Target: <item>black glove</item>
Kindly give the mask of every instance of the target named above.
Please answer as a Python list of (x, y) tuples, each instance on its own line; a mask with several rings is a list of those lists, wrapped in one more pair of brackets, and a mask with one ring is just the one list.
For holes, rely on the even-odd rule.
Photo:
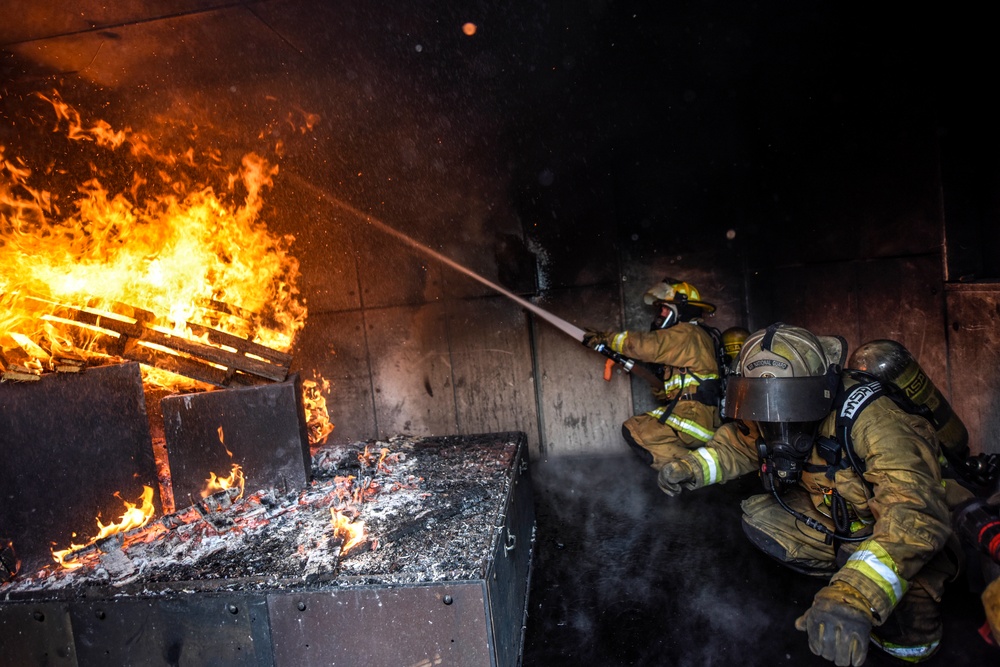
[(795, 622), (796, 629), (808, 632), (810, 650), (816, 655), (835, 662), (838, 667), (858, 667), (865, 662), (873, 622), (867, 604), (856, 590), (840, 581), (832, 583), (818, 592), (811, 607)]
[(677, 496), (685, 489), (692, 490), (701, 486), (701, 475), (696, 473), (690, 462), (684, 459), (678, 459), (667, 463), (660, 469), (657, 480), (659, 488), (670, 497)]
[(583, 337), (582, 343), (586, 346), (592, 348), (597, 348), (600, 344), (608, 345), (613, 334), (598, 331), (591, 329), (587, 329)]

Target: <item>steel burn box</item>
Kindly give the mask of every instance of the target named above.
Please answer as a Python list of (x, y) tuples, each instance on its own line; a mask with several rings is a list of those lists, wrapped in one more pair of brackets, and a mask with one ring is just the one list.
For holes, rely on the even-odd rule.
[[(79, 558), (80, 568), (70, 571), (53, 565), (36, 572), (23, 572), (0, 588), (0, 665), (235, 665), (307, 667), (317, 665), (506, 667), (520, 664), (534, 539), (534, 519), (525, 435), (519, 432), (470, 436), (409, 437), (320, 448), (311, 458), (312, 482), (300, 490), (271, 489), (248, 495), (219, 510), (202, 503), (159, 519)], [(368, 531), (359, 544), (341, 553), (347, 540), (334, 529), (336, 512)]]

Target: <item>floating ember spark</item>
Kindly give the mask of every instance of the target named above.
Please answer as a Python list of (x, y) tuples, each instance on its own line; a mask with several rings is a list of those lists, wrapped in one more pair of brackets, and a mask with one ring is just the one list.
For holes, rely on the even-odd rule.
[(346, 554), (354, 547), (361, 543), (366, 539), (367, 533), (363, 521), (359, 520), (353, 521), (340, 511), (334, 508), (330, 508), (331, 513), (335, 537), (344, 541), (341, 547), (341, 555)]
[[(153, 489), (148, 486), (144, 486), (143, 494), (140, 500), (141, 506), (123, 500), (126, 510), (122, 515), (117, 523), (104, 525), (98, 517), (97, 522), (99, 530), (97, 535), (84, 544), (71, 544), (69, 548), (57, 551), (53, 549), (52, 554), (55, 561), (67, 569), (74, 569), (80, 566), (80, 563), (68, 563), (64, 560), (72, 554), (92, 545), (110, 536), (143, 526), (150, 520), (154, 512), (153, 501)], [(115, 492), (115, 497), (121, 498), (119, 493)]]

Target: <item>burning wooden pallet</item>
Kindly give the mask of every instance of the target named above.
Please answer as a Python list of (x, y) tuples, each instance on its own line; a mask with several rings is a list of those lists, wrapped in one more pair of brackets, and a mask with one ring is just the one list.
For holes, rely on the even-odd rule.
[[(137, 362), (215, 386), (251, 385), (286, 380), (292, 359), (291, 355), (216, 329), (190, 322), (185, 323), (183, 334), (170, 331), (156, 325), (156, 314), (120, 303), (108, 310), (60, 304), (36, 297), (19, 295), (14, 298), (42, 314), (39, 319), (58, 327), (70, 339), (85, 334), (98, 337), (101, 363), (107, 363), (107, 357), (116, 357)], [(47, 350), (24, 335), (13, 333), (12, 337), (20, 348), (0, 356), (3, 380), (36, 381), (44, 370), (59, 372), (79, 372), (88, 364), (85, 355), (78, 352), (58, 352)], [(222, 303), (213, 301), (202, 305), (220, 317), (232, 317), (250, 320), (250, 315)]]

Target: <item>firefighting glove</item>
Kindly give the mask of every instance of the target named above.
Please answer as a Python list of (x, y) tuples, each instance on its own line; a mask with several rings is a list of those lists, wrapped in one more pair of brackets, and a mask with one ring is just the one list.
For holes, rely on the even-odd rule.
[(613, 334), (605, 332), (602, 332), (591, 329), (587, 329), (583, 337), (583, 344), (588, 347), (595, 348), (602, 344), (607, 345), (609, 344)]
[(692, 490), (701, 486), (702, 476), (699, 468), (686, 457), (666, 463), (659, 471), (657, 480), (659, 488), (670, 497), (678, 496), (684, 489)]
[(838, 667), (858, 667), (865, 662), (873, 621), (869, 604), (854, 588), (837, 580), (816, 593), (812, 606), (794, 622), (796, 629), (808, 632), (809, 647), (814, 654), (835, 662)]

